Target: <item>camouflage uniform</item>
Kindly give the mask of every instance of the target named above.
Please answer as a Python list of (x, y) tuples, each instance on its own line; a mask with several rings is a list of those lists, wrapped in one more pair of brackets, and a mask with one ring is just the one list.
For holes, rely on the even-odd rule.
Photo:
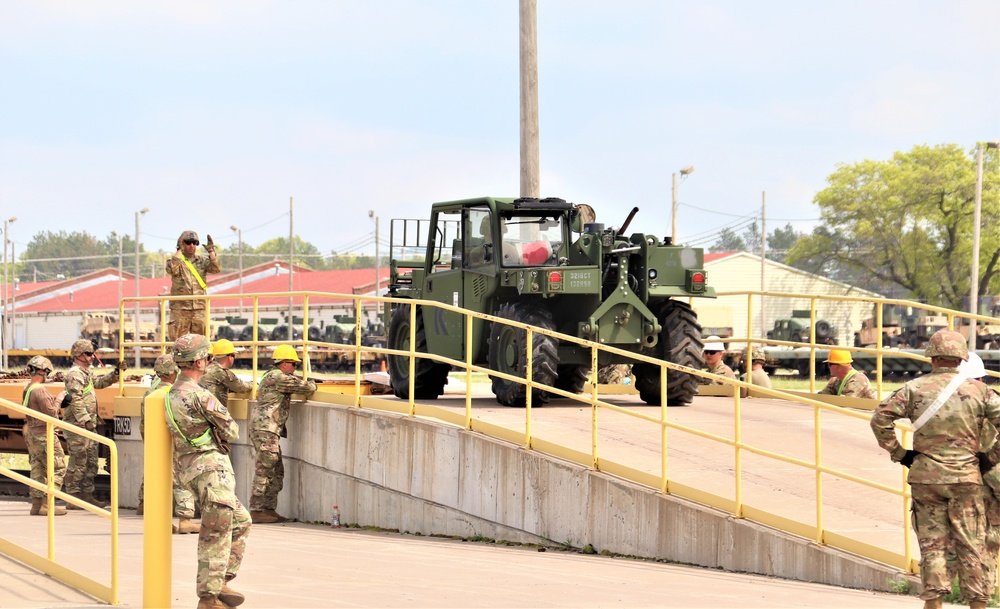
[(289, 413), (292, 394), (309, 395), (316, 391), (316, 383), (310, 380), (306, 381), (292, 374), (287, 374), (276, 368), (271, 370), (261, 379), (257, 396), (257, 401), (252, 410), (250, 421), (250, 435), (256, 455), (254, 476), (250, 504), (251, 511), (255, 512), (276, 509), (277, 497), (283, 486), (284, 471), (278, 436), (285, 437), (285, 426)]
[[(110, 386), (118, 380), (118, 368), (102, 376), (94, 376), (90, 369), (74, 364), (65, 377), (65, 390), (70, 399), (70, 403), (64, 415), (64, 420), (79, 427), (94, 431), (99, 420), (95, 390)], [(98, 469), (98, 453), (97, 442), (67, 430), (65, 434), (68, 446), (69, 457), (65, 485), (67, 493), (74, 494), (82, 493), (92, 495), (94, 490), (94, 482)]]
[[(952, 546), (956, 552), (962, 594), (966, 601), (986, 601), (992, 586), (985, 580), (983, 567), (986, 527), (981, 478), (977, 453), (981, 451), (980, 437), (985, 419), (996, 426), (1000, 423), (1000, 397), (978, 381), (965, 380), (938, 411), (914, 434), (913, 445), (916, 452), (908, 477), (913, 499), (912, 513), (921, 553), (922, 600), (934, 600), (950, 592), (951, 584), (947, 575), (946, 554)], [(915, 422), (958, 373), (956, 368), (938, 367), (928, 374), (907, 383), (880, 403), (871, 420), (871, 427), (880, 446), (888, 452), (895, 463), (903, 460), (909, 453), (899, 444), (894, 431), (894, 422), (903, 417)], [(1000, 460), (999, 445), (991, 451), (991, 461)]]
[(630, 377), (631, 371), (631, 364), (615, 364), (598, 368), (598, 384), (621, 384)]
[[(47, 482), (47, 451), (46, 422), (34, 417), (27, 417), (23, 429), (23, 433), (27, 447), (31, 472), (31, 479), (44, 484)], [(30, 409), (55, 418), (60, 418), (60, 405), (54, 396), (42, 387), (41, 383), (35, 383), (26, 387), (23, 394), (24, 406)], [(56, 435), (53, 444), (53, 467), (54, 489), (61, 490), (67, 468), (63, 448)], [(32, 488), (29, 495), (34, 499), (45, 498), (47, 493)]]
[(221, 451), (216, 439), (208, 431), (214, 427), (222, 442), (231, 442), (238, 438), (238, 426), (225, 407), (192, 379), (180, 375), (167, 394), (168, 406), (165, 414), (172, 439), (174, 452), (174, 468), (182, 485), (196, 491), (202, 514), (198, 546), (197, 592), (200, 597), (220, 595), (224, 584), (235, 577), (240, 567), (251, 523), (250, 516), (237, 497), (235, 491), (235, 477), (230, 458)]
[(817, 393), (832, 395), (839, 395), (869, 399), (877, 399), (876, 394), (865, 374), (852, 368), (843, 381), (834, 376), (829, 381), (827, 385)]
[[(202, 285), (209, 273), (217, 273), (221, 271), (221, 264), (214, 252), (214, 246), (206, 245), (206, 249), (211, 247), (209, 256), (195, 255), (187, 260), (201, 278), (201, 283), (185, 261), (185, 257), (181, 250), (181, 242), (190, 236), (197, 241), (197, 235), (191, 231), (185, 231), (178, 240), (178, 251), (167, 260), (165, 265), (166, 273), (171, 279), (171, 296), (206, 295), (206, 289)], [(195, 300), (171, 300), (170, 305), (170, 318), (168, 322), (168, 340), (173, 341), (185, 334), (207, 335), (205, 317), (205, 302)]]
[[(179, 473), (176, 468), (176, 461), (173, 470), (172, 490), (173, 508), (173, 515), (182, 519), (190, 519), (195, 517), (195, 500), (194, 495), (190, 489), (182, 485), (179, 481)], [(172, 385), (162, 380), (157, 376), (148, 390), (144, 393), (140, 405), (140, 435), (144, 440), (145, 402), (147, 397), (156, 391), (164, 394), (168, 393)], [(140, 484), (138, 495), (138, 502), (140, 506), (144, 503), (144, 479)]]
[(228, 408), (228, 401), (229, 393), (248, 393), (252, 391), (252, 382), (240, 380), (231, 370), (222, 368), (217, 362), (212, 361), (199, 381), (199, 385), (211, 392), (219, 402)]
[[(717, 365), (709, 369), (710, 373), (727, 378), (736, 379), (736, 374), (730, 367), (720, 360)], [(715, 379), (711, 379), (700, 377), (698, 378), (699, 383), (703, 385), (725, 385), (722, 381)]]

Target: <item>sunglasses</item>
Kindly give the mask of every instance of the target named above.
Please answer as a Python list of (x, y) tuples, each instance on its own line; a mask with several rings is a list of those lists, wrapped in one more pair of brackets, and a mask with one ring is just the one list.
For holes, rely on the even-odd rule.
[(198, 240), (184, 240), (183, 243), (187, 245), (194, 245), (196, 246), (200, 244)]
[(85, 355), (89, 357), (93, 357), (94, 356), (94, 352), (92, 351), (90, 352), (84, 352), (83, 355)]

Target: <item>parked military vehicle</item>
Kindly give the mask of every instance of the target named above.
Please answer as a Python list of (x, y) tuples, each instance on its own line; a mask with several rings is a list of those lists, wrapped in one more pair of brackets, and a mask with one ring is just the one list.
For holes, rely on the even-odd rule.
[(726, 350), (729, 346), (729, 341), (734, 335), (734, 319), (732, 307), (723, 305), (703, 305), (699, 304), (695, 308), (698, 320), (702, 328), (702, 338), (705, 339), (711, 336), (722, 338)]
[[(80, 334), (81, 338), (89, 339), (98, 348), (106, 348), (115, 349), (119, 348), (120, 327), (118, 316), (106, 313), (87, 313), (81, 322), (80, 327)], [(157, 324), (139, 321), (139, 340), (153, 342), (157, 340)], [(134, 342), (135, 328), (134, 318), (126, 316), (124, 326), (125, 342)]]
[[(976, 330), (976, 349), (1000, 349), (1000, 297), (987, 296), (980, 299), (978, 310), (980, 315), (986, 315), (997, 318), (990, 322), (977, 321)], [(968, 318), (962, 318), (958, 330), (968, 337), (970, 321)]]
[[(488, 197), (433, 204), (430, 220), (393, 219), (391, 226), (390, 296), (431, 300), (555, 331), (694, 368), (701, 367), (701, 328), (693, 310), (682, 298), (715, 296), (715, 291), (706, 284), (702, 249), (675, 245), (649, 234), (625, 232), (639, 208), (634, 208), (620, 228), (608, 228), (595, 221), (590, 206), (576, 206), (561, 199), (502, 199)], [(463, 360), (469, 345), (474, 363), (515, 377), (526, 378), (526, 330), (499, 322), (487, 323), (474, 317), (470, 336), (461, 313), (417, 306), (413, 320), (414, 351)], [(590, 374), (590, 350), (534, 332), (531, 346), (533, 381), (573, 392), (581, 391)], [(660, 367), (601, 351), (598, 364), (634, 363), (632, 370), (641, 398), (649, 404), (660, 404)], [(422, 357), (415, 362), (414, 398), (433, 399), (442, 394), (450, 366)], [(410, 350), (411, 304), (392, 307), (386, 342), (390, 349)], [(688, 404), (698, 389), (694, 375), (668, 372), (667, 403)], [(499, 403), (517, 407), (526, 404), (526, 386), (494, 375), (491, 386)], [(407, 356), (389, 356), (388, 371), (395, 396), (409, 398), (410, 368)], [(545, 403), (550, 395), (542, 389), (532, 393), (533, 404)]]
[[(916, 306), (893, 305), (883, 305), (883, 313), (881, 343), (882, 347), (923, 349), (931, 337), (937, 330), (948, 328), (948, 318), (944, 315), (939, 315)], [(876, 316), (878, 304), (873, 307), (873, 316), (863, 320), (861, 329), (854, 333), (854, 347), (871, 347), (876, 345), (879, 339)]]
[[(810, 310), (793, 310), (790, 318), (779, 319), (775, 320), (773, 329), (768, 331), (766, 335), (768, 339), (788, 341), (793, 342), (810, 343), (812, 334), (810, 330)], [(836, 326), (825, 320), (817, 320), (815, 324), (815, 344), (838, 345), (836, 337)]]

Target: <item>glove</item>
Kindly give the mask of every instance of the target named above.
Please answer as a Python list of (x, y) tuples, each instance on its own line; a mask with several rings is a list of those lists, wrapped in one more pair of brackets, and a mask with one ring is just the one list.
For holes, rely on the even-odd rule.
[(211, 235), (206, 235), (206, 240), (204, 244), (206, 251), (210, 253), (214, 251), (214, 242)]
[(975, 453), (979, 463), (979, 469), (981, 474), (985, 475), (997, 465), (991, 461), (986, 453)]
[(907, 450), (905, 456), (898, 462), (903, 466), (908, 468), (912, 466), (914, 460), (920, 453), (914, 450)]
[(85, 429), (92, 432), (96, 431), (96, 422), (92, 419), (85, 423)]
[(128, 367), (128, 366), (127, 362), (123, 359), (118, 362), (117, 368), (116, 371), (124, 372)]

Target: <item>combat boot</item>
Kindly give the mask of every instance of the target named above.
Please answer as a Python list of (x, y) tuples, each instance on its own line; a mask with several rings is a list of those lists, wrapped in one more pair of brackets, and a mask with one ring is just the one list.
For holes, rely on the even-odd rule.
[(240, 605), (244, 602), (245, 598), (243, 594), (236, 591), (229, 587), (228, 584), (224, 584), (218, 598), (221, 601), (226, 605), (230, 607), (235, 607)]
[(32, 498), (31, 503), (29, 514), (32, 515), (39, 515), (43, 500), (42, 498)]
[(110, 505), (104, 501), (98, 499), (91, 493), (82, 493), (81, 498), (99, 508), (106, 509)]
[[(986, 601), (971, 601), (969, 604), (970, 609), (986, 609), (987, 605)], [(940, 605), (937, 606), (940, 607)]]
[[(67, 502), (67, 508), (65, 509), (72, 510), (83, 510), (84, 508), (72, 503)], [(76, 493), (67, 493), (73, 497), (82, 500), (84, 496), (78, 492)]]
[(207, 595), (199, 598), (199, 602), (196, 609), (228, 609), (229, 606), (222, 602), (215, 596)]
[(255, 511), (251, 511), (251, 519), (253, 523), (258, 524), (280, 523), (288, 520), (272, 509), (267, 510)]
[(140, 501), (137, 506), (135, 512), (137, 516), (142, 516), (144, 513), (144, 503)]
[(179, 518), (178, 524), (174, 532), (177, 534), (200, 533), (201, 528), (199, 524), (195, 523), (189, 518)]
[[(39, 515), (46, 516), (48, 515), (48, 507), (46, 499), (42, 499), (42, 505), (40, 506)], [(67, 512), (66, 508), (56, 505), (53, 512), (55, 516), (65, 515)]]
[(941, 597), (931, 600), (925, 600), (924, 609), (942, 609), (943, 599)]

